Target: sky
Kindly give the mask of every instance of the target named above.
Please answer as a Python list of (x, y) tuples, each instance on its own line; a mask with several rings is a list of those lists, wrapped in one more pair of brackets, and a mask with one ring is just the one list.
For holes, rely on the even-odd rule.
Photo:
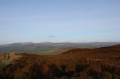
[(0, 44), (6, 44), (20, 42), (70, 42), (120, 42), (120, 0), (0, 0)]

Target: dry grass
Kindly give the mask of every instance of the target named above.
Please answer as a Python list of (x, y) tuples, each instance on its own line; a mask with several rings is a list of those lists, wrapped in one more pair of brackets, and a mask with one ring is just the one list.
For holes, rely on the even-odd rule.
[(1, 78), (8, 79), (46, 79), (84, 79), (120, 79), (120, 45), (115, 46), (100, 48), (89, 49), (87, 48), (80, 48), (72, 49), (63, 53), (64, 54), (56, 55), (44, 55), (26, 54), (19, 54), (23, 57), (19, 59), (15, 61), (14, 60), (14, 64), (11, 64), (4, 69), (4, 71), (1, 71)]

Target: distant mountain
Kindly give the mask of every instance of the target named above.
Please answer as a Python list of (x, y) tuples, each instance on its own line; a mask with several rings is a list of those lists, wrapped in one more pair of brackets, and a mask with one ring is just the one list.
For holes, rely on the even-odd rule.
[(53, 43), (49, 42), (37, 43), (28, 42), (26, 43), (16, 43), (4, 45), (0, 45), (0, 51), (1, 53), (14, 52), (22, 53), (25, 52), (31, 52), (29, 53), (34, 52), (36, 52), (45, 50), (49, 50), (59, 48), (74, 47), (92, 47), (96, 48), (101, 47), (110, 46), (118, 44), (120, 44), (120, 42), (98, 42), (84, 43)]
[(16, 43), (10, 44), (0, 45), (0, 47), (8, 47), (15, 46), (19, 46), (32, 44), (34, 43), (30, 42), (26, 42), (24, 43)]

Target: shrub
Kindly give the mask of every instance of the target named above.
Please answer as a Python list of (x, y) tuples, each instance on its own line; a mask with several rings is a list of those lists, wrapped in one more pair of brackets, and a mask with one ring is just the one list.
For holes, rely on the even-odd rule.
[(112, 77), (111, 73), (107, 72), (103, 72), (100, 79), (112, 79)]

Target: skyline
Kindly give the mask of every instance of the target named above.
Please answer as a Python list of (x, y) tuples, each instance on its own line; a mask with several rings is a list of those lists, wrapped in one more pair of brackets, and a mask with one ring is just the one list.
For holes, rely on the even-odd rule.
[(120, 1), (118, 0), (96, 0), (84, 0), (86, 1), (78, 0), (29, 0), (18, 0), (20, 1), (12, 0), (0, 0), (0, 44), (7, 44), (19, 42), (36, 42), (34, 43), (41, 42), (111, 42), (109, 41), (116, 42), (120, 42), (120, 36), (119, 38), (120, 32)]

